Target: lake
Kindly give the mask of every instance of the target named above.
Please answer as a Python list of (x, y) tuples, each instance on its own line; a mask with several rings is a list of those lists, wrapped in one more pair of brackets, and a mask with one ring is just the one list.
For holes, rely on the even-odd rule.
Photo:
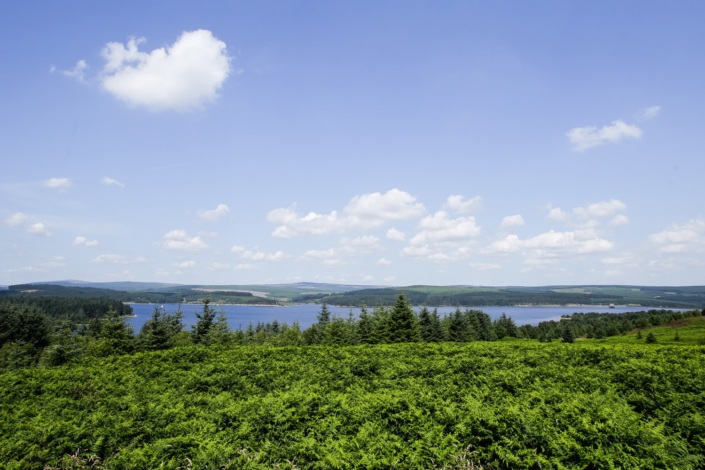
[[(288, 306), (212, 305), (216, 310), (224, 312), (231, 329), (246, 329), (251, 321), (255, 326), (258, 322), (265, 323), (276, 321), (291, 324), (298, 321), (302, 331), (316, 322), (316, 318), (321, 309), (321, 305), (311, 304), (303, 304)], [(535, 325), (542, 321), (557, 320), (563, 315), (592, 312), (605, 313), (621, 313), (648, 310), (655, 307), (637, 307), (617, 306), (613, 308), (602, 306), (509, 306), (502, 307), (491, 306), (466, 308), (485, 311), (493, 319), (498, 319), (504, 312), (519, 326), (526, 324)], [(155, 304), (131, 304), (135, 316), (127, 319), (134, 329), (135, 333), (139, 332), (143, 324), (150, 319), (155, 308)], [(183, 322), (187, 330), (198, 321), (194, 312), (200, 312), (202, 306), (198, 304), (181, 305), (183, 316)], [(356, 317), (359, 313), (359, 308), (340, 307), (328, 305), (328, 308), (333, 316), (346, 318), (351, 310)], [(442, 316), (455, 311), (456, 307), (437, 307), (438, 311)], [(173, 314), (178, 308), (178, 304), (163, 304), (166, 311)], [(414, 311), (419, 312), (421, 307), (415, 307)]]

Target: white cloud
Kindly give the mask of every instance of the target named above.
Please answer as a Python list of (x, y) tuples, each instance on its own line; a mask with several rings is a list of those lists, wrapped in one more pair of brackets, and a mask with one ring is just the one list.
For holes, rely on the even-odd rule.
[(80, 246), (82, 245), (90, 247), (94, 247), (99, 245), (99, 242), (96, 240), (90, 240), (83, 236), (77, 236), (74, 240), (73, 245), (76, 246)]
[(563, 232), (549, 231), (524, 240), (513, 234), (509, 235), (502, 239), (491, 243), (485, 251), (492, 253), (505, 254), (523, 251), (525, 256), (535, 263), (542, 259), (550, 259), (558, 257), (596, 253), (609, 251), (614, 247), (614, 243), (599, 237), (591, 230), (584, 231), (569, 231)]
[(390, 228), (386, 233), (386, 237), (391, 240), (398, 241), (403, 241), (407, 238), (406, 237), (405, 233), (395, 228)]
[(92, 260), (92, 262), (97, 263), (122, 264), (128, 264), (127, 260), (124, 256), (115, 254), (102, 254)]
[(628, 124), (621, 120), (617, 120), (608, 125), (599, 128), (592, 126), (571, 129), (566, 135), (576, 151), (582, 151), (609, 143), (616, 143), (624, 139), (637, 139), (641, 138), (642, 132), (637, 126)]
[(518, 226), (522, 226), (526, 223), (521, 215), (510, 215), (512, 216), (507, 216), (503, 218), (500, 224), (500, 228), (506, 228)]
[(619, 226), (627, 224), (629, 220), (625, 215), (618, 213), (626, 210), (627, 207), (625, 203), (618, 199), (611, 199), (590, 204), (585, 207), (574, 207), (570, 213), (559, 208), (551, 208), (546, 216), (554, 220), (576, 224), (583, 227), (588, 226), (596, 227), (601, 223), (599, 219), (611, 218), (609, 225), (614, 226)]
[(304, 253), (303, 258), (308, 259), (330, 259), (338, 256), (339, 254), (337, 250), (332, 248), (325, 250), (309, 250)]
[(660, 106), (652, 106), (647, 108), (642, 111), (641, 116), (644, 119), (652, 119), (656, 117), (660, 114), (661, 108)]
[(40, 222), (32, 224), (27, 227), (27, 232), (38, 236), (47, 237), (51, 236), (51, 234), (46, 228), (44, 224)]
[(621, 226), (625, 225), (629, 223), (629, 218), (622, 214), (619, 214), (614, 217), (610, 220), (609, 225), (614, 227)]
[(382, 266), (387, 266), (392, 264), (392, 261), (386, 258), (382, 257), (374, 264)]
[(144, 38), (130, 39), (126, 45), (116, 42), (108, 43), (101, 53), (106, 62), (101, 79), (103, 88), (116, 97), (133, 106), (142, 106), (155, 110), (187, 110), (201, 107), (205, 103), (214, 100), (231, 70), (225, 42), (215, 38), (209, 30), (197, 30), (183, 33), (170, 47), (155, 49), (148, 53), (139, 50), (139, 45), (145, 42)]
[(47, 188), (56, 189), (68, 188), (72, 186), (72, 182), (67, 178), (58, 178), (54, 177), (47, 180), (43, 182), (43, 186)]
[(25, 222), (28, 218), (29, 217), (25, 214), (21, 212), (16, 212), (11, 215), (7, 218), (5, 219), (5, 223), (11, 227), (15, 227), (20, 225)]
[(616, 198), (608, 201), (603, 201), (591, 204), (584, 208), (574, 208), (573, 213), (580, 217), (585, 218), (592, 217), (603, 218), (611, 216), (618, 212), (626, 209), (626, 204)]
[(649, 241), (656, 246), (658, 250), (664, 253), (670, 253), (674, 254), (681, 253), (700, 253), (705, 251), (705, 219), (694, 219), (682, 224), (673, 224), (667, 229), (658, 233), (649, 236)]
[(162, 246), (167, 249), (173, 250), (198, 251), (209, 247), (207, 245), (200, 236), (189, 237), (184, 230), (174, 230), (167, 233), (163, 236), (164, 240)]
[(124, 188), (125, 186), (124, 184), (110, 177), (106, 176), (102, 178), (102, 183), (109, 186), (112, 185)]
[(417, 202), (414, 196), (397, 189), (392, 189), (383, 194), (379, 192), (355, 196), (340, 213), (334, 210), (327, 214), (321, 214), (310, 212), (304, 216), (300, 216), (294, 208), (281, 208), (273, 210), (268, 214), (268, 221), (280, 224), (273, 232), (273, 236), (281, 238), (288, 238), (300, 235), (322, 235), (341, 232), (351, 229), (363, 230), (378, 227), (390, 221), (409, 219), (421, 216), (425, 211), (423, 205)]
[(253, 250), (247, 250), (241, 246), (233, 246), (231, 249), (232, 252), (237, 254), (240, 258), (253, 261), (278, 261), (284, 258), (285, 254), (283, 251), (279, 250), (275, 252), (271, 252), (269, 253), (261, 251), (257, 249)]
[[(74, 66), (71, 70), (60, 70), (61, 74), (65, 76), (76, 80), (82, 83), (86, 83), (85, 76), (85, 72), (89, 67), (85, 60), (79, 60)], [(54, 66), (50, 69), (52, 73), (57, 70)]]
[(560, 208), (551, 208), (549, 211), (547, 216), (551, 219), (561, 221), (566, 220), (569, 216), (569, 214), (564, 211)]
[(443, 207), (448, 210), (452, 212), (470, 212), (479, 209), (481, 205), (482, 199), (480, 196), (476, 196), (468, 200), (464, 200), (464, 197), (460, 195), (453, 195), (448, 197)]
[(185, 269), (189, 269), (195, 267), (197, 263), (195, 261), (191, 260), (187, 260), (179, 263), (175, 263), (174, 266), (180, 268)]
[(218, 204), (215, 209), (203, 211), (199, 211), (197, 215), (204, 220), (213, 221), (230, 212), (229, 207), (225, 204)]
[(452, 220), (445, 211), (439, 211), (431, 215), (427, 216), (420, 221), (418, 226), (420, 230), (409, 242), (413, 245), (419, 245), (431, 242), (441, 242), (455, 240), (465, 240), (477, 236), (482, 229), (478, 226), (474, 217), (459, 217)]
[(234, 266), (233, 265), (233, 269), (238, 270), (252, 270), (257, 268), (254, 265), (245, 263), (241, 263)]

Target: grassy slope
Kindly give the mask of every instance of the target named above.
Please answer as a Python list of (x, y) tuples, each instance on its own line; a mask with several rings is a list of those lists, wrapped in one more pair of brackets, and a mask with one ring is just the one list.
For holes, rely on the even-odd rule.
[[(588, 340), (599, 344), (645, 344), (646, 337), (649, 333), (653, 333), (657, 339), (657, 344), (673, 346), (682, 346), (705, 345), (705, 317), (702, 316), (698, 317), (687, 318), (656, 327), (652, 327), (635, 330), (626, 335), (614, 336), (599, 340)], [(639, 331), (641, 331), (641, 339), (638, 338)], [(675, 338), (677, 333), (678, 339)]]

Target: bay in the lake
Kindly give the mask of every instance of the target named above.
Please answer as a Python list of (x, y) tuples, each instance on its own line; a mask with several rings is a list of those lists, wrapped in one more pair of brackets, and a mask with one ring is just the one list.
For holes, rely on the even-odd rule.
[[(230, 329), (246, 329), (249, 324), (266, 323), (276, 321), (281, 324), (285, 322), (291, 324), (298, 322), (302, 330), (307, 328), (316, 322), (316, 318), (321, 309), (321, 305), (311, 304), (300, 304), (287, 306), (212, 305), (218, 312), (222, 311), (226, 315)], [(472, 309), (481, 310), (490, 315), (492, 319), (497, 319), (503, 313), (512, 318), (518, 326), (526, 324), (535, 325), (542, 321), (557, 320), (563, 315), (592, 312), (607, 313), (620, 313), (649, 310), (649, 307), (640, 307), (618, 306), (612, 308), (605, 306), (486, 306), (482, 307), (466, 307)], [(127, 319), (137, 334), (145, 322), (150, 319), (155, 308), (155, 304), (131, 304), (135, 316)], [(195, 313), (201, 311), (201, 304), (186, 304), (181, 306), (184, 326), (188, 329), (197, 322)], [(360, 308), (339, 307), (328, 305), (333, 316), (346, 318), (351, 310), (357, 318)], [(436, 307), (442, 316), (455, 311), (456, 307)], [(172, 314), (180, 307), (176, 304), (163, 304), (166, 311)], [(413, 309), (418, 313), (420, 307)]]

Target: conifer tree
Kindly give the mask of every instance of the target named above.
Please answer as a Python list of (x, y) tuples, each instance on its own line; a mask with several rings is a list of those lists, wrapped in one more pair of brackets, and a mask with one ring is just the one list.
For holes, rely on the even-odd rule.
[(137, 338), (140, 347), (147, 350), (156, 350), (165, 349), (171, 347), (174, 337), (182, 331), (183, 327), (181, 305), (174, 314), (169, 314), (163, 307), (155, 306), (151, 319), (143, 325)]
[(467, 318), (458, 307), (448, 318), (448, 337), (449, 341), (460, 342), (467, 342), (473, 340), (473, 335)]
[(209, 306), (211, 300), (207, 299), (204, 299), (201, 313), (196, 312), (195, 314), (198, 319), (192, 330), (192, 335), (194, 343), (203, 343), (207, 342), (208, 335), (213, 325), (216, 314), (216, 310)]
[(573, 330), (571, 326), (566, 323), (564, 327), (563, 332), (561, 338), (563, 342), (568, 343), (573, 343), (575, 339), (574, 331)]
[(414, 312), (403, 293), (400, 293), (398, 297), (395, 305), (390, 314), (389, 322), (390, 342), (396, 343), (399, 342), (414, 342), (420, 340), (417, 321)]
[(367, 309), (363, 306), (361, 310), (357, 324), (357, 338), (359, 343), (364, 344), (370, 344), (375, 343), (374, 330), (374, 322), (373, 318), (369, 313)]

